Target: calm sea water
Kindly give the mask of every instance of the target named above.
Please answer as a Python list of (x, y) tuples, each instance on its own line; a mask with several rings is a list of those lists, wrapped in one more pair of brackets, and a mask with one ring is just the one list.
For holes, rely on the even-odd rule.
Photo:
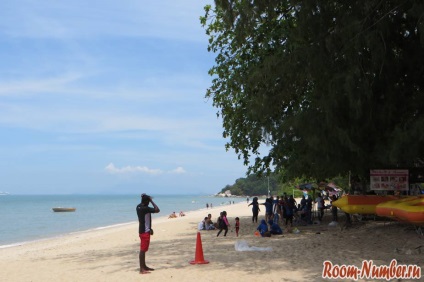
[[(140, 202), (140, 195), (9, 195), (0, 197), (0, 247), (58, 236), (70, 233), (128, 223), (138, 221), (135, 209)], [(231, 202), (237, 203), (246, 200), (242, 198), (227, 198), (208, 196), (172, 195), (153, 195), (154, 200), (161, 210), (160, 214), (153, 214), (157, 217), (166, 216), (174, 211), (178, 214), (179, 211), (190, 211), (202, 209), (206, 209), (206, 203), (211, 204), (215, 207), (227, 205)], [(52, 207), (75, 207), (77, 212), (54, 213)]]

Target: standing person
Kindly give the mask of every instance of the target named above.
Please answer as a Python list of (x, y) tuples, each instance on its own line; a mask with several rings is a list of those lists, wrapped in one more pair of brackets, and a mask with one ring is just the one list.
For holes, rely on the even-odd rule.
[(285, 197), (281, 196), (278, 204), (279, 206), (278, 210), (282, 221), (282, 223), (285, 217), (284, 200), (284, 198)]
[(300, 205), (299, 209), (302, 210), (306, 209), (306, 202), (305, 195), (302, 195), (302, 198), (300, 202)]
[(257, 224), (258, 219), (258, 215), (260, 210), (257, 196), (252, 199), (252, 204), (251, 202), (248, 206), (252, 205), (252, 215), (253, 213), (252, 219), (252, 223), (256, 222)]
[(208, 209), (209, 208), (209, 204), (207, 202), (206, 204), (206, 208)]
[(293, 226), (293, 221), (294, 213), (296, 202), (292, 195), (290, 195), (290, 197), (285, 201), (284, 205), (286, 217), (285, 224), (285, 226), (289, 225), (290, 227)]
[(317, 203), (318, 217), (318, 219), (321, 223), (324, 213), (324, 201), (321, 195), (321, 193), (320, 192), (315, 200), (315, 203)]
[(235, 227), (236, 235), (238, 238), (238, 236), (240, 225), (239, 217), (236, 217), (235, 220)]
[(274, 201), (274, 205), (273, 210), (274, 215), (273, 220), (278, 222), (279, 218), (280, 214), (281, 216), (280, 198), (278, 195)]
[(338, 209), (337, 207), (333, 205), (333, 202), (337, 200), (336, 194), (332, 196), (331, 204), (332, 220), (332, 221), (336, 222), (338, 221), (338, 217), (337, 212), (338, 214)]
[(221, 212), (219, 223), (219, 229), (220, 229), (218, 233), (217, 234), (217, 238), (223, 230), (225, 230), (224, 234), (224, 238), (225, 237), (228, 231), (228, 228), (230, 225), (227, 219), (227, 215), (226, 211), (222, 211), (224, 212)]
[(312, 198), (309, 194), (306, 200), (306, 210), (307, 222), (308, 224), (312, 224)]
[(276, 196), (275, 200), (274, 198), (273, 201), (273, 214), (274, 214), (278, 213), (279, 205), (279, 196)]
[(265, 206), (265, 222), (269, 221), (269, 219), (272, 219), (273, 211), (273, 201), (272, 196), (271, 198), (267, 198), (265, 202), (260, 204)]
[[(152, 224), (151, 213), (159, 213), (160, 211), (159, 207), (154, 203), (151, 197), (145, 194), (141, 194), (141, 204), (137, 205), (136, 210), (139, 222), (139, 227), (140, 249), (139, 258), (140, 270), (140, 274), (145, 274), (149, 273), (154, 270), (146, 265), (145, 259), (145, 255), (149, 248), (150, 240), (150, 236), (153, 235), (153, 229), (151, 228)], [(148, 206), (150, 202), (153, 206), (153, 208)]]

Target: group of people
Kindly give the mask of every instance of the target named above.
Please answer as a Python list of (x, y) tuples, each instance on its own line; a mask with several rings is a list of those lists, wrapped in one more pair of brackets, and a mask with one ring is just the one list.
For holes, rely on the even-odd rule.
[[(324, 213), (326, 209), (330, 209), (332, 214), (332, 221), (338, 222), (338, 218), (337, 214), (339, 209), (331, 204), (338, 199), (336, 195), (332, 195), (331, 197), (327, 197), (320, 193), (318, 193), (316, 199), (315, 197), (314, 201), (310, 195), (307, 196), (303, 195), (296, 211), (295, 215), (297, 215), (297, 220), (299, 224), (313, 224), (312, 217), (313, 209), (313, 205), (316, 204), (316, 217), (318, 221), (317, 223), (321, 223), (323, 221)], [(324, 198), (330, 198), (330, 204), (326, 205)]]
[(260, 205), (265, 205), (265, 223), (269, 223), (269, 220), (278, 222), (281, 217), (283, 223), (285, 220), (285, 225), (292, 225), (295, 212), (297, 212), (296, 207), (296, 200), (291, 196), (284, 195), (280, 198), (278, 195), (275, 200), (272, 196), (266, 199), (264, 203), (259, 203), (257, 197), (253, 198), (251, 203), (247, 206), (252, 206), (252, 223), (258, 223), (258, 215), (260, 211)]
[(262, 219), (259, 225), (256, 230), (257, 230), (257, 234), (263, 237), (269, 237), (273, 234), (275, 235), (284, 233), (278, 222), (281, 212), (280, 202), (278, 200), (276, 201), (273, 200), (273, 197), (267, 198), (264, 203), (259, 203), (257, 197), (252, 198), (252, 203), (248, 204), (248, 207), (252, 205), (252, 223), (258, 223), (258, 215), (260, 211), (260, 205), (265, 205), (265, 219)]
[(204, 217), (204, 219), (198, 223), (198, 230), (215, 230), (216, 228), (212, 220), (212, 215), (210, 214), (209, 213), (207, 217)]
[[(174, 212), (170, 214), (168, 218), (177, 218), (177, 216), (175, 212)], [(182, 211), (180, 211), (179, 216), (181, 217), (185, 216), (185, 213)]]
[[(248, 206), (252, 206), (252, 223), (257, 223), (261, 204), (265, 206), (265, 219), (261, 220), (260, 225), (256, 228), (259, 235), (267, 238), (273, 235), (283, 234), (283, 230), (279, 225), (280, 216), (285, 225), (293, 226), (293, 218), (299, 216), (308, 223), (311, 222), (311, 214), (313, 203), (312, 198), (303, 196), (299, 205), (292, 196), (285, 195), (275, 198), (271, 197), (266, 199), (264, 203), (259, 203), (257, 197), (254, 197), (252, 201)], [(150, 244), (150, 236), (153, 235), (152, 222), (151, 213), (159, 213), (159, 207), (155, 204), (150, 196), (143, 194), (141, 196), (141, 202), (136, 208), (139, 224), (140, 251), (139, 256), (140, 274), (147, 274), (154, 270), (154, 269), (147, 266), (145, 256)], [(227, 211), (222, 211), (219, 216), (216, 223), (212, 223), (212, 215), (210, 214), (201, 221), (198, 226), (198, 230), (218, 230), (217, 237), (224, 231), (223, 237), (227, 235), (230, 225), (227, 218)], [(321, 222), (326, 206), (322, 196), (318, 195), (314, 201), (317, 205), (318, 213), (318, 218)], [(236, 236), (239, 236), (240, 225), (240, 221), (238, 217), (235, 218), (235, 228)], [(337, 221), (337, 207), (330, 205), (333, 217), (333, 221)], [(174, 211), (169, 217), (173, 218), (177, 217)], [(333, 195), (331, 201), (337, 200), (337, 196)], [(180, 212), (180, 216), (184, 216), (184, 212)], [(149, 207), (150, 202), (153, 207)]]
[[(318, 195), (316, 199), (315, 200), (316, 205), (317, 203), (318, 218), (319, 222), (321, 222), (323, 218), (324, 214), (324, 210), (329, 208), (331, 209), (332, 217), (332, 221), (337, 223), (338, 219), (338, 209), (336, 206), (332, 205), (332, 202), (337, 200), (339, 198), (334, 194), (330, 197), (324, 195), (320, 193), (318, 193)], [(326, 197), (330, 199), (330, 204), (325, 206), (325, 202), (324, 197)]]
[[(198, 223), (198, 230), (218, 230), (217, 237), (224, 231), (223, 237), (224, 236), (226, 236), (228, 232), (230, 225), (227, 218), (227, 212), (225, 211), (221, 211), (216, 223), (213, 223), (211, 214), (208, 214), (208, 216), (204, 218), (201, 222)], [(238, 236), (240, 227), (240, 222), (238, 217), (236, 217), (235, 220), (235, 228), (236, 236)]]
[(261, 222), (257, 228), (257, 234), (263, 237), (271, 237), (271, 235), (279, 235), (283, 234), (283, 231), (281, 227), (279, 226), (278, 221), (279, 220), (274, 220), (270, 219), (267, 223), (265, 219), (262, 219)]
[[(332, 201), (338, 200), (336, 195), (334, 195), (330, 198), (330, 205), (325, 205), (324, 197), (319, 193), (314, 201), (310, 195), (307, 196), (303, 195), (300, 202), (298, 204), (292, 195), (288, 196), (285, 192), (284, 195), (275, 198), (272, 196), (266, 199), (264, 203), (259, 203), (257, 197), (254, 197), (248, 206), (252, 206), (252, 223), (257, 223), (261, 205), (265, 206), (265, 219), (261, 221), (261, 225), (264, 223), (270, 227), (271, 230), (272, 223), (278, 224), (281, 217), (281, 223), (289, 227), (294, 226), (294, 220), (296, 224), (306, 225), (307, 224), (313, 224), (312, 219), (312, 212), (314, 204), (316, 204), (317, 212), (317, 218), (320, 223), (323, 219), (325, 209), (330, 208), (332, 213), (332, 221), (337, 221), (337, 207), (331, 205)], [(264, 230), (264, 228), (259, 226), (257, 231)]]

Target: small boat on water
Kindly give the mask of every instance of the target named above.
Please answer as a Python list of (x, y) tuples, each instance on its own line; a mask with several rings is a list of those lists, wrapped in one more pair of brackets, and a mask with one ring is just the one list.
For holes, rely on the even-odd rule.
[(56, 207), (51, 209), (55, 212), (75, 212), (76, 208), (70, 207)]

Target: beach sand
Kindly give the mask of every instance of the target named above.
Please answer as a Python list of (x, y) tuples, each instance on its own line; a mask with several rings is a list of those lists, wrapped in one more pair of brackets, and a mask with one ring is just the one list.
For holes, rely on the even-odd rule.
[[(206, 210), (187, 212), (185, 217), (169, 219), (167, 214), (153, 220), (153, 228), (155, 232), (151, 239), (150, 248), (146, 255), (147, 265), (156, 269), (149, 274), (139, 275), (138, 255), (139, 251), (138, 223), (92, 231), (72, 234), (56, 238), (0, 249), (0, 281), (149, 281), (294, 281), (336, 281), (322, 278), (323, 270), (323, 262), (327, 260), (339, 265), (351, 265), (361, 268), (363, 260), (372, 260), (375, 265), (389, 266), (392, 260), (396, 259), (398, 264), (416, 265), (424, 270), (424, 238), (415, 231), (411, 226), (394, 222), (373, 220), (354, 222), (351, 228), (341, 228), (344, 218), (340, 216), (340, 225), (336, 227), (328, 227), (332, 215), (327, 211), (323, 223), (306, 226), (298, 226), (300, 234), (286, 233), (269, 238), (255, 237), (254, 233), (258, 224), (251, 222), (251, 209), (245, 202)], [(189, 264), (196, 256), (197, 224), (210, 212), (214, 221), (225, 208), (231, 227), (226, 237), (216, 237), (217, 231), (200, 231), (204, 258), (209, 264)], [(250, 247), (271, 247), (273, 251), (235, 251), (236, 240), (245, 240)], [(241, 226), (240, 234), (237, 238), (233, 229), (236, 215), (240, 218)], [(264, 218), (264, 207), (259, 216), (259, 221)], [(337, 281), (353, 281), (353, 279), (337, 279)], [(359, 279), (356, 281), (367, 281), (372, 279)]]

